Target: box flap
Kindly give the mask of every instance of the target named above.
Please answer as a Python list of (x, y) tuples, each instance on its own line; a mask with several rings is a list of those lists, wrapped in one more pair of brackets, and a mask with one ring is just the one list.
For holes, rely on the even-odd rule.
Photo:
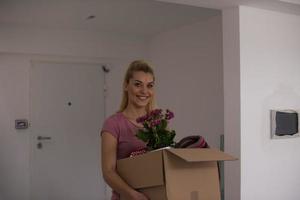
[(181, 200), (221, 200), (220, 191), (219, 179), (218, 166), (216, 161), (196, 162), (187, 162), (178, 156), (170, 152), (164, 150), (164, 159), (166, 186), (166, 191), (168, 199)]
[(117, 170), (120, 176), (131, 186), (136, 189), (157, 186), (164, 185), (164, 177), (162, 151), (154, 151), (156, 152), (151, 152), (141, 155), (129, 158), (122, 159), (117, 161)]
[(216, 149), (204, 148), (176, 148), (174, 149), (167, 149), (166, 151), (171, 153), (175, 155), (188, 162), (192, 162), (211, 161), (217, 161), (232, 160), (236, 160), (238, 159), (228, 154)]

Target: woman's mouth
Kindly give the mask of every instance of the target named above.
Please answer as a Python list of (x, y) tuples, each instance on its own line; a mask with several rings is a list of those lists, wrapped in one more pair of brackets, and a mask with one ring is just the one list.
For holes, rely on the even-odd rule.
[(137, 98), (143, 101), (148, 99), (149, 96), (137, 96)]

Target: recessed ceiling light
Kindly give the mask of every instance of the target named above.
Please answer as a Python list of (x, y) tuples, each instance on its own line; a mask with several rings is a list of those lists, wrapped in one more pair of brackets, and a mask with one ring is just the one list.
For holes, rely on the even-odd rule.
[(91, 15), (87, 17), (86, 20), (90, 20), (96, 18), (96, 16), (95, 15)]

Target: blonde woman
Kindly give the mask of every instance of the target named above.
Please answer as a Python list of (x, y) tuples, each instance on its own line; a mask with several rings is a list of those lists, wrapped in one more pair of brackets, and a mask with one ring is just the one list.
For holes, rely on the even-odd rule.
[(112, 200), (119, 200), (121, 195), (131, 200), (149, 200), (144, 194), (137, 191), (132, 188), (120, 177), (116, 171), (116, 161), (119, 159), (125, 158), (130, 156), (131, 152), (146, 148), (146, 144), (140, 140), (136, 138), (135, 134), (136, 134), (141, 125), (136, 122), (136, 119), (148, 113), (154, 108), (154, 83), (155, 79), (153, 70), (147, 62), (140, 60), (136, 60), (130, 64), (125, 75), (123, 86), (123, 95), (121, 103), (120, 110), (105, 120), (101, 133), (102, 143), (102, 170), (103, 176), (108, 185), (113, 189)]

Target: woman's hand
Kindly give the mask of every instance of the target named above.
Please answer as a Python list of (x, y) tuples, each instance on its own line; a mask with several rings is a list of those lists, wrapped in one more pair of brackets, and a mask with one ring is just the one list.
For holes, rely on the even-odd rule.
[(115, 169), (116, 169), (117, 141), (115, 137), (111, 134), (107, 132), (103, 132), (102, 135), (102, 146), (101, 144), (102, 149), (101, 153), (102, 157), (102, 168), (103, 176), (105, 180), (111, 187), (112, 188), (119, 193), (119, 194), (124, 195), (125, 199), (132, 200), (151, 200), (144, 195), (144, 194), (137, 191), (130, 187), (117, 173)]
[(131, 193), (130, 198), (132, 200), (150, 200), (150, 199), (146, 197), (147, 196), (142, 193), (137, 191), (135, 191)]

